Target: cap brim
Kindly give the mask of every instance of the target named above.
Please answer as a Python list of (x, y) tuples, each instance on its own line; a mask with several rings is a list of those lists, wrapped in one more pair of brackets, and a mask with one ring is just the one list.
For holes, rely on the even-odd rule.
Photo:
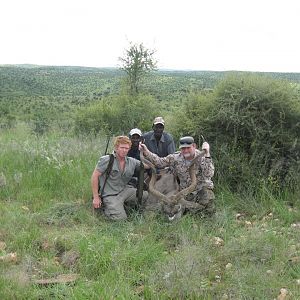
[(155, 124), (153, 125), (160, 124), (164, 125), (164, 123), (160, 122), (156, 122), (152, 124)]
[(179, 149), (183, 148), (192, 147), (192, 144), (183, 144), (179, 146)]

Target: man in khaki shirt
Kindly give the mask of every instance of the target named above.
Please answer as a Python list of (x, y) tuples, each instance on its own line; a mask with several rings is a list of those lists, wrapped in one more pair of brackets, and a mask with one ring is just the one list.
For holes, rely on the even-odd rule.
[[(128, 184), (134, 173), (140, 167), (140, 161), (130, 157), (126, 157), (131, 146), (131, 142), (129, 138), (125, 136), (119, 136), (115, 138), (114, 147), (114, 159), (111, 171), (107, 179), (105, 177), (107, 176), (106, 172), (110, 158), (109, 154), (100, 158), (92, 175), (91, 181), (93, 196), (93, 207), (96, 209), (103, 207), (104, 213), (109, 219), (116, 220), (120, 220), (128, 218), (125, 209), (124, 204), (128, 206), (137, 206), (138, 202), (136, 195), (136, 189)], [(144, 192), (143, 197), (143, 201), (147, 200), (148, 193)]]

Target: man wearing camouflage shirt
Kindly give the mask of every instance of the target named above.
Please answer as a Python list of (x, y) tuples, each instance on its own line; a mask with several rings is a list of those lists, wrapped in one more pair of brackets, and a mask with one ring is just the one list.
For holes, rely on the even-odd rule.
[(180, 138), (180, 151), (162, 158), (149, 151), (145, 144), (140, 144), (140, 150), (143, 151), (145, 158), (152, 162), (157, 167), (170, 167), (173, 173), (179, 180), (179, 186), (181, 190), (189, 186), (191, 182), (188, 169), (194, 157), (198, 155), (200, 156), (196, 161), (196, 165), (197, 187), (195, 191), (186, 196), (186, 200), (196, 202), (201, 204), (201, 208), (194, 212), (200, 212), (209, 215), (213, 215), (215, 211), (213, 185), (212, 178), (214, 174), (214, 166), (210, 154), (210, 145), (205, 141), (202, 146), (202, 150), (204, 151), (204, 156), (199, 154), (202, 152), (195, 148), (197, 147), (192, 136), (188, 136)]

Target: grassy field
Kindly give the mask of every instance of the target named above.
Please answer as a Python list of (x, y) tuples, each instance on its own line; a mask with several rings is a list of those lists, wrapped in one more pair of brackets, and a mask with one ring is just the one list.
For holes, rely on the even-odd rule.
[[(20, 126), (0, 133), (0, 299), (300, 299), (300, 226), (299, 197), (287, 192), (275, 197), (267, 187), (262, 187), (256, 198), (245, 195), (233, 194), (224, 188), (216, 186), (217, 215), (210, 219), (202, 219), (196, 216), (187, 215), (175, 223), (169, 223), (160, 216), (146, 217), (137, 212), (131, 214), (129, 220), (122, 222), (109, 222), (100, 215), (95, 215), (91, 209), (90, 177), (95, 165), (105, 146), (105, 138), (79, 138), (57, 133), (38, 138), (32, 135), (26, 126)], [(41, 279), (52, 279), (54, 283), (42, 284)], [(63, 279), (71, 279), (69, 283), (57, 282)]]

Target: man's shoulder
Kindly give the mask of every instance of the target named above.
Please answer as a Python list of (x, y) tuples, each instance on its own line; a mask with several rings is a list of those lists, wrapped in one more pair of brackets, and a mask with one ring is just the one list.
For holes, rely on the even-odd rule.
[(173, 153), (174, 157), (178, 160), (183, 160), (184, 158), (182, 154), (181, 155), (181, 151), (177, 151)]
[(167, 132), (163, 132), (163, 133), (165, 140), (169, 141), (173, 141), (173, 137), (172, 134), (171, 134)]
[(107, 171), (105, 170), (109, 167), (107, 166), (111, 166), (115, 165), (114, 155), (112, 154), (107, 155), (101, 156), (97, 164), (97, 168), (101, 173)]
[(195, 151), (195, 155), (198, 156), (198, 159), (202, 159), (204, 157), (204, 153), (203, 150), (196, 149)]
[(109, 161), (111, 157), (113, 154), (109, 154), (101, 156), (99, 160), (102, 162), (104, 162)]
[(168, 155), (167, 157), (171, 160), (177, 160), (181, 158), (181, 152), (179, 151), (177, 151), (173, 153)]
[(99, 162), (102, 165), (111, 164), (109, 163), (114, 163), (115, 159), (115, 154), (113, 153), (109, 154), (108, 154), (100, 157)]
[(203, 154), (201, 153), (203, 152), (198, 149), (195, 149), (196, 156), (197, 155)]
[(143, 136), (144, 138), (148, 138), (152, 136), (154, 132), (153, 131), (149, 131), (143, 134)]

